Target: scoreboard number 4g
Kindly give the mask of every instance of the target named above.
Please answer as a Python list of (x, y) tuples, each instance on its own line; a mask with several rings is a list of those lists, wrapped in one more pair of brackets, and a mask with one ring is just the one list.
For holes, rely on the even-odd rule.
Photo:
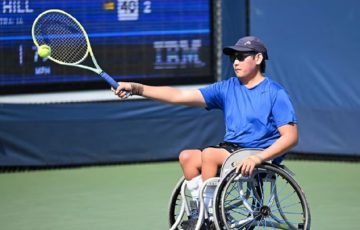
[[(118, 12), (118, 20), (121, 21), (131, 21), (138, 20), (139, 18), (139, 0), (118, 0), (117, 10)], [(143, 4), (143, 13), (147, 14), (151, 13), (151, 1), (144, 1)]]

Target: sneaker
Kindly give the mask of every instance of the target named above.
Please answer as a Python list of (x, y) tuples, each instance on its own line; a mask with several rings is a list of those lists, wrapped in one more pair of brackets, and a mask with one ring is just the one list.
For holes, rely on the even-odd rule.
[(198, 219), (197, 218), (195, 219), (191, 219), (184, 221), (181, 223), (181, 227), (185, 230), (195, 230)]
[[(181, 223), (181, 227), (185, 230), (194, 230), (196, 227), (198, 221), (199, 213), (198, 202), (196, 201), (190, 201), (189, 205), (191, 210), (190, 211), (190, 215), (188, 220), (186, 220)], [(200, 229), (201, 230), (209, 230), (216, 229), (214, 223), (213, 225), (205, 223), (203, 223)]]
[[(187, 230), (195, 230), (197, 223), (198, 219), (188, 219), (190, 220), (183, 221), (181, 224), (182, 229)], [(213, 223), (207, 224), (205, 223), (204, 222), (200, 228), (200, 230), (216, 230), (215, 224)]]
[(190, 208), (190, 218), (193, 219), (197, 219), (199, 215), (199, 210), (197, 201), (195, 201), (191, 200), (189, 204)]
[(210, 230), (216, 230), (215, 223), (213, 221), (209, 220), (205, 220), (203, 225), (201, 229)]
[(208, 229), (211, 230), (216, 230), (216, 228), (215, 223), (211, 222)]

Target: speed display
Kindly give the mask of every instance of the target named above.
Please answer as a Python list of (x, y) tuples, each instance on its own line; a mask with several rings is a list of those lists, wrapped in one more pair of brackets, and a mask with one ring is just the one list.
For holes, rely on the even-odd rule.
[(178, 0), (174, 1), (162, 0), (143, 1), (139, 0), (91, 0), (0, 0), (0, 94), (17, 94), (35, 92), (108, 88), (107, 84), (100, 79), (91, 72), (77, 68), (62, 66), (52, 62), (46, 58), (39, 58), (31, 37), (31, 27), (34, 20), (41, 12), (53, 8), (63, 10), (74, 16), (84, 27), (88, 34), (94, 54), (100, 66), (117, 81), (134, 81), (153, 84), (195, 84), (215, 81), (215, 64), (212, 9), (211, 0)]

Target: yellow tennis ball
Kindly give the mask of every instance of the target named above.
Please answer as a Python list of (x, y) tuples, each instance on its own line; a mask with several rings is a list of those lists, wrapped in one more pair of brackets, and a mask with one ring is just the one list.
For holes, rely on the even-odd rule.
[(43, 58), (45, 58), (51, 55), (51, 48), (47, 45), (42, 45), (38, 47), (38, 55)]

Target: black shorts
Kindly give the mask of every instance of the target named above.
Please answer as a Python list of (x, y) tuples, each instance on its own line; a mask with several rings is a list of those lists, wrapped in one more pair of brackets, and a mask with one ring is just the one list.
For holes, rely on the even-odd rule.
[(213, 146), (208, 146), (211, 148), (222, 148), (226, 150), (230, 153), (232, 153), (240, 149), (242, 149), (242, 147), (236, 144), (228, 142), (222, 142), (217, 145)]

